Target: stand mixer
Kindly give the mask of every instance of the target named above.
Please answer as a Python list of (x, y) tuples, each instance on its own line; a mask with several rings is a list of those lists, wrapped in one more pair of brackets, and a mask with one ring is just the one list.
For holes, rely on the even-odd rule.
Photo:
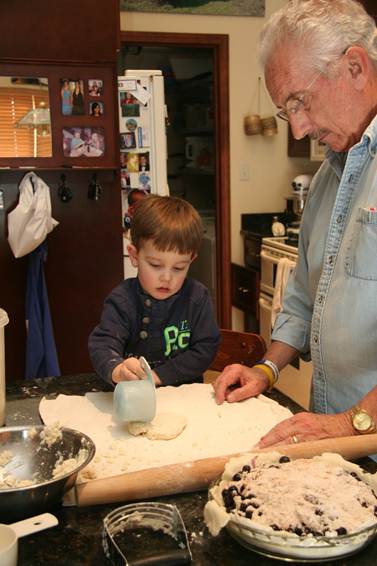
[(298, 239), (299, 229), (309, 187), (312, 179), (312, 175), (305, 174), (295, 177), (291, 184), (293, 189), (292, 195), (286, 198), (287, 204), (287, 212), (290, 218), (287, 229), (287, 236), (291, 239)]

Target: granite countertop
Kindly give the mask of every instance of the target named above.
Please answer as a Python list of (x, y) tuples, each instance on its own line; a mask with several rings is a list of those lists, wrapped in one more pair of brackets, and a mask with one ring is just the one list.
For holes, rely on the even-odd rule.
[[(102, 546), (102, 519), (120, 504), (84, 507), (59, 507), (53, 511), (59, 521), (59, 525), (49, 530), (19, 539), (19, 566), (44, 566), (48, 565), (61, 566), (105, 566), (110, 564), (104, 554)], [(176, 495), (152, 499), (177, 505), (186, 526), (193, 556), (193, 564), (200, 566), (245, 566), (252, 563), (264, 566), (276, 566), (279, 561), (259, 555), (241, 546), (224, 530), (215, 538), (210, 535), (204, 525), (203, 518), (203, 509), (207, 499), (207, 491)], [(40, 424), (38, 409), (39, 403), (42, 396), (54, 397), (60, 393), (75, 395), (82, 395), (89, 391), (106, 391), (112, 389), (92, 373), (72, 376), (26, 381), (14, 382), (7, 385), (6, 426)], [(377, 547), (376, 538), (371, 545), (353, 557), (332, 561), (335, 566), (347, 566), (354, 564), (361, 566), (372, 566), (376, 565)], [(300, 410), (297, 404), (288, 399), (277, 390), (270, 392), (271, 397), (294, 412)], [(368, 458), (358, 462), (366, 469), (372, 472), (377, 470), (377, 465)]]

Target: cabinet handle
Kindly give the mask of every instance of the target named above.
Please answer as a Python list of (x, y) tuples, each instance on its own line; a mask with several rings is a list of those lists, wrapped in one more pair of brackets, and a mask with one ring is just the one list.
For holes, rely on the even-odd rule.
[(249, 289), (241, 286), (242, 287), (238, 287), (238, 289), (241, 293), (245, 294), (249, 292)]

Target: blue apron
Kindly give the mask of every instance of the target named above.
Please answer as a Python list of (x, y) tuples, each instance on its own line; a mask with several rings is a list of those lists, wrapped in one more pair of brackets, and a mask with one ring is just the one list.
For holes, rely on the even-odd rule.
[(26, 305), (26, 318), (28, 322), (28, 328), (26, 346), (26, 360), (25, 375), (26, 379), (31, 379), (39, 377), (57, 376), (61, 374), (58, 361), (49, 306), (47, 290), (44, 274), (43, 264), (47, 257), (47, 241), (45, 240), (42, 244), (29, 254), (29, 260), (27, 276)]

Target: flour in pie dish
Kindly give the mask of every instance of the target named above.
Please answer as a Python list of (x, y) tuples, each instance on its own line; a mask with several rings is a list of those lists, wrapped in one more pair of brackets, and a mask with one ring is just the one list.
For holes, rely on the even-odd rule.
[(334, 537), (350, 534), (377, 523), (377, 476), (366, 473), (357, 465), (346, 461), (338, 454), (323, 454), (314, 458), (292, 460), (276, 451), (264, 454), (252, 454), (230, 460), (226, 467), (221, 481), (210, 490), (211, 500), (207, 503), (204, 513), (206, 523), (212, 535), (217, 535), (220, 529), (231, 520), (275, 535)]
[(127, 431), (134, 436), (145, 435), (150, 440), (171, 440), (180, 435), (186, 426), (187, 420), (185, 416), (177, 413), (158, 413), (151, 422), (142, 422), (136, 421), (127, 423)]
[(80, 473), (78, 481), (86, 481), (114, 476), (119, 474), (167, 465), (193, 461), (205, 458), (248, 452), (274, 425), (293, 415), (290, 411), (276, 402), (262, 395), (239, 403), (216, 404), (212, 386), (208, 384), (190, 384), (177, 387), (166, 386), (156, 389), (157, 414), (174, 412), (185, 417), (187, 424), (183, 431), (177, 437), (170, 440), (150, 440), (145, 435), (133, 436), (128, 432), (126, 423), (119, 423), (113, 414), (113, 393), (92, 392), (82, 396), (59, 395), (56, 399), (42, 399), (39, 406), (40, 415), (45, 424), (52, 424), (58, 420), (62, 426), (81, 431), (92, 439), (96, 447), (96, 455), (87, 467)]

